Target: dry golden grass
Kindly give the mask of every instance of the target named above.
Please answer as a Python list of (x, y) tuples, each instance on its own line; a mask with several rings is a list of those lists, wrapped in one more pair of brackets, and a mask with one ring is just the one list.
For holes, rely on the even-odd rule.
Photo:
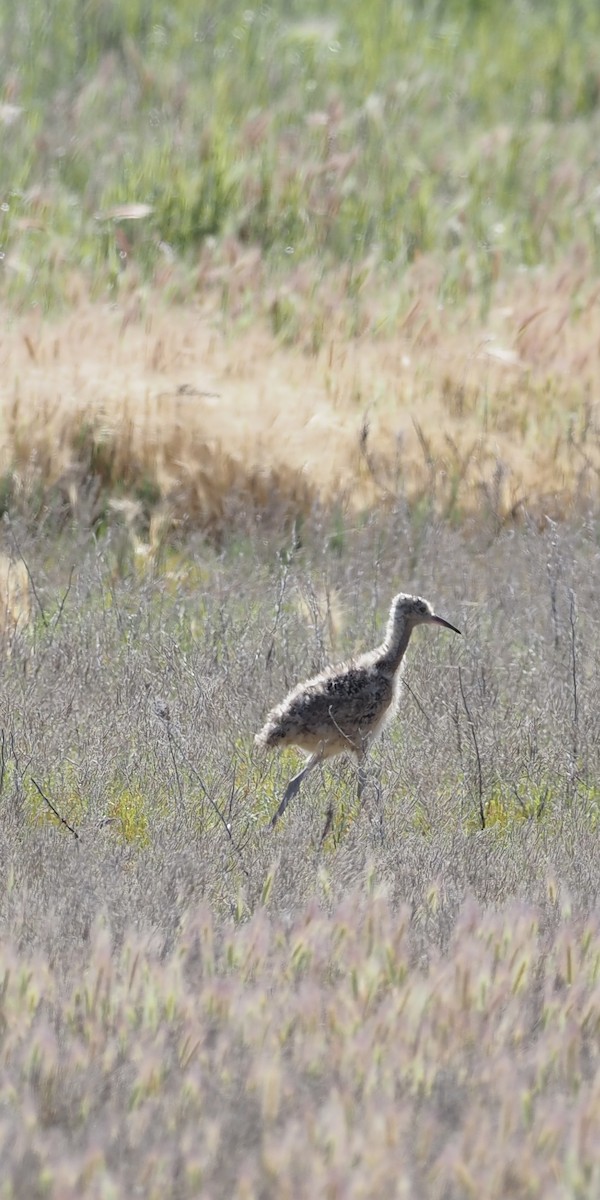
[(31, 618), (32, 608), (31, 588), (26, 565), (23, 561), (14, 559), (4, 553), (0, 553), (0, 640), (6, 643), (9, 652), (11, 636), (28, 624)]
[(559, 515), (591, 493), (600, 470), (600, 422), (596, 402), (600, 348), (600, 321), (590, 269), (572, 261), (556, 274), (522, 273), (482, 322), (476, 311), (438, 306), (435, 267), (425, 257), (413, 268), (414, 302), (407, 312), (390, 318), (390, 298), (376, 300), (371, 282), (362, 301), (361, 334), (350, 340), (332, 298), (321, 347), (311, 354), (302, 344), (284, 345), (260, 318), (249, 326), (223, 319), (217, 304), (175, 309), (136, 296), (113, 308), (83, 301), (67, 316), (51, 321), (32, 314), (13, 323), (3, 336), (0, 470), (16, 473), (17, 486), (27, 489), (35, 477), (48, 486), (59, 482), (75, 511), (91, 473), (106, 487), (166, 504), (176, 517), (187, 513), (207, 528), (226, 523), (234, 505), (267, 510), (306, 511), (316, 497), (356, 507), (404, 495), (413, 500), (429, 496), (444, 514), (462, 516), (485, 506), (502, 522), (522, 508)]

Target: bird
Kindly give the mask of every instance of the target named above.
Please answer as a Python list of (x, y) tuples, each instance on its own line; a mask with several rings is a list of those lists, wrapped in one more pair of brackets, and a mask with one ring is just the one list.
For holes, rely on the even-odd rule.
[[(395, 714), (399, 705), (401, 668), (413, 629), (420, 624), (438, 625), (460, 635), (460, 629), (435, 613), (429, 602), (420, 597), (400, 592), (392, 600), (385, 637), (380, 645), (350, 661), (329, 667), (293, 688), (282, 702), (270, 711), (262, 728), (255, 736), (256, 747), (279, 748), (290, 745), (297, 746), (309, 756), (305, 766), (289, 781), (282, 799), (270, 822), (273, 829), (307, 775), (325, 760), (343, 753), (353, 754), (358, 763), (358, 799), (360, 803), (366, 781), (365, 758), (373, 741)], [(330, 828), (333, 812), (330, 805), (321, 844)]]

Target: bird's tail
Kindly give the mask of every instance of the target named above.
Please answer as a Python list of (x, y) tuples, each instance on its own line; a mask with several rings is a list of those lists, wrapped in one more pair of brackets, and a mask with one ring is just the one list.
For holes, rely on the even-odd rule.
[(255, 735), (255, 745), (259, 748), (272, 748), (276, 746), (283, 736), (279, 726), (273, 722), (267, 721), (263, 728)]

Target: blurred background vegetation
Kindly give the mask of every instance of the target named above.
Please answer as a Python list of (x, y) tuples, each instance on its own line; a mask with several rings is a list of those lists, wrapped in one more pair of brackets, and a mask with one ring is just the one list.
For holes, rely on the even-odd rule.
[(406, 267), (418, 256), (433, 255), (439, 263), (439, 292), (446, 303), (476, 292), (485, 311), (497, 281), (513, 270), (552, 264), (573, 246), (598, 263), (598, 101), (600, 85), (600, 11), (593, 0), (441, 2), (337, 0), (329, 5), (279, 0), (264, 5), (156, 0), (57, 0), (18, 7), (4, 0), (0, 10), (0, 42), (4, 66), (0, 164), (1, 230), (5, 291), (18, 302), (49, 305), (68, 297), (73, 271), (80, 272), (95, 293), (115, 286), (125, 263), (134, 264), (144, 280), (170, 284), (174, 296), (188, 296), (199, 286), (197, 263), (204, 250), (217, 257), (227, 237), (259, 248), (268, 277), (286, 276), (303, 259), (313, 263), (315, 288), (328, 266), (346, 264), (349, 290), (360, 288), (364, 264), (375, 265), (401, 290)]

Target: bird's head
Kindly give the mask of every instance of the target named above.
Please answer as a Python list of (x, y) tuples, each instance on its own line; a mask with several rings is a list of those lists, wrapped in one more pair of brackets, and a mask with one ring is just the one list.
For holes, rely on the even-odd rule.
[(392, 614), (395, 622), (402, 621), (408, 623), (411, 627), (421, 624), (433, 624), (443, 627), (460, 634), (460, 630), (443, 618), (435, 614), (430, 604), (425, 599), (402, 593), (396, 596), (392, 603)]

